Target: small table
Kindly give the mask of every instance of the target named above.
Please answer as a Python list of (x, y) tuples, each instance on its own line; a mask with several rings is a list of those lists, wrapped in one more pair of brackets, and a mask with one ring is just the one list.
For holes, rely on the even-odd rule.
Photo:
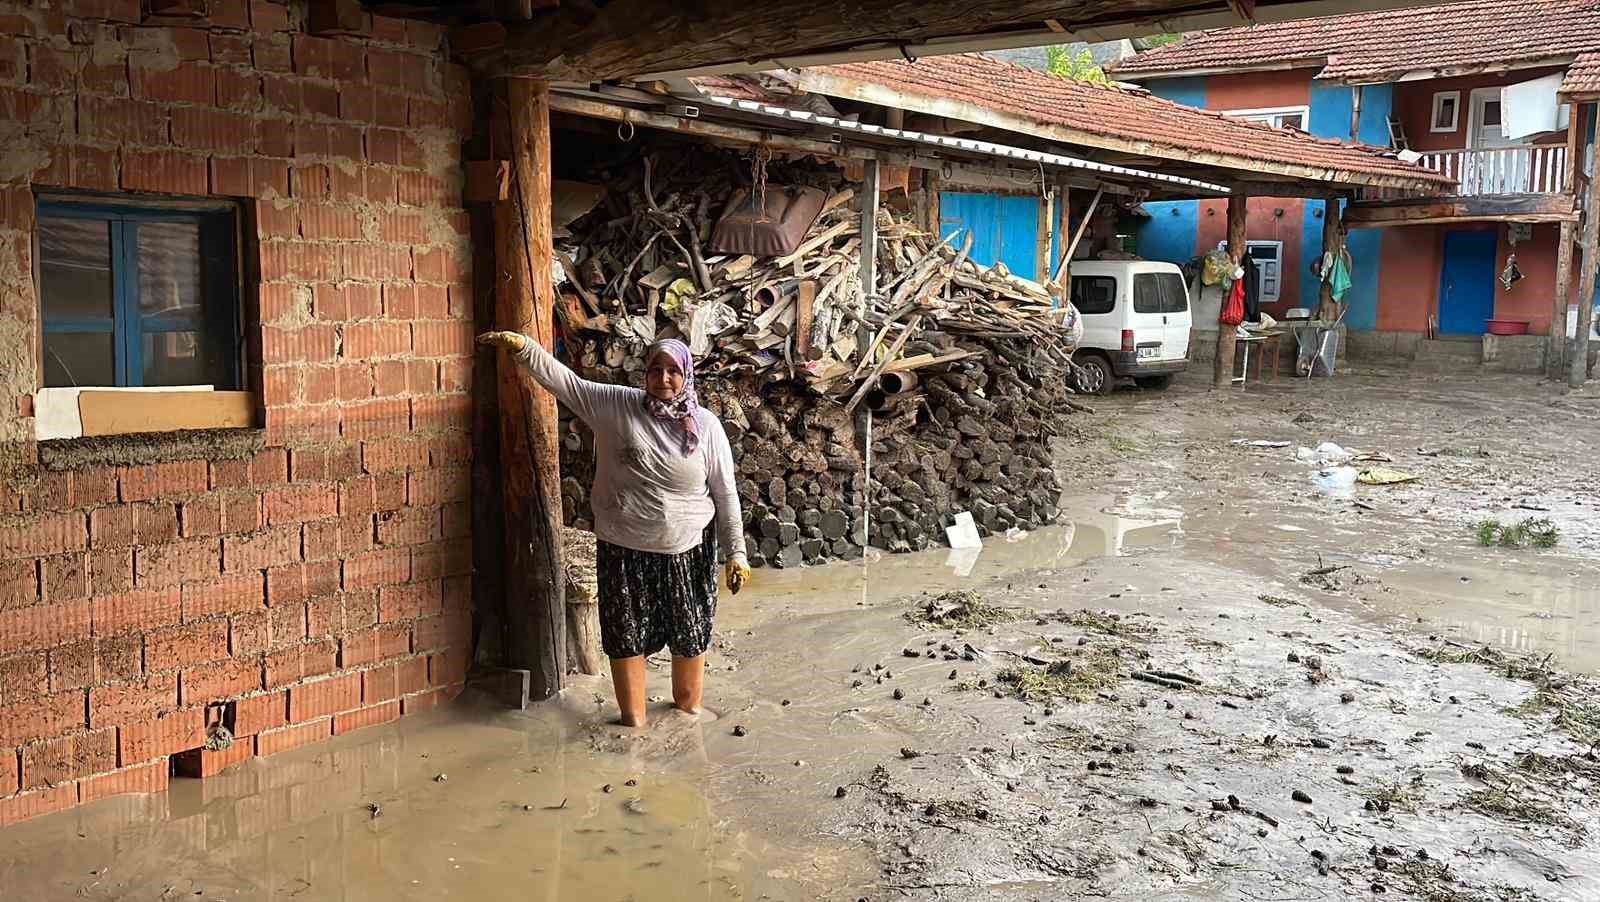
[(1276, 332), (1254, 333), (1236, 338), (1236, 347), (1243, 346), (1243, 362), (1238, 376), (1232, 377), (1231, 382), (1235, 384), (1243, 384), (1248, 381), (1250, 357), (1252, 345), (1260, 345), (1257, 364), (1257, 380), (1261, 382), (1274, 381), (1278, 369), (1281, 344), (1281, 335)]

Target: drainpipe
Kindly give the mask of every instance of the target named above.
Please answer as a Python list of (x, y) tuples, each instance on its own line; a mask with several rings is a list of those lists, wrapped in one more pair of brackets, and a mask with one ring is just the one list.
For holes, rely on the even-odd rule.
[(1350, 122), (1350, 141), (1359, 141), (1359, 125), (1363, 91), (1363, 85), (1357, 85), (1352, 88), (1352, 110)]

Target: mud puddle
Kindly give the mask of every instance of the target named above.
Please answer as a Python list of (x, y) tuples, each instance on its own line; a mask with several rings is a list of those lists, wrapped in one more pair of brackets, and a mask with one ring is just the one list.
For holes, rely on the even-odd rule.
[(770, 878), (762, 859), (794, 861), (796, 857), (735, 829), (705, 794), (705, 754), (658, 755), (655, 749), (697, 747), (699, 724), (666, 718), (624, 754), (602, 754), (583, 742), (584, 720), (563, 709), (514, 714), (464, 701), (453, 711), (427, 715), (271, 758), (252, 760), (205, 782), (175, 779), (167, 795), (120, 797), (10, 828), (0, 867), (6, 899), (269, 900), (505, 899), (510, 898), (619, 900), (665, 898), (720, 900), (809, 898), (805, 874)]

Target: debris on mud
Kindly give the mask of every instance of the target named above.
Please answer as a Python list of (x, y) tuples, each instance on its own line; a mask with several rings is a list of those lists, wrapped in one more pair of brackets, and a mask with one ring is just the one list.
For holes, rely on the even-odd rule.
[(906, 619), (921, 626), (951, 629), (972, 629), (1012, 621), (1018, 616), (1015, 611), (990, 604), (978, 593), (968, 590), (955, 590), (938, 595), (906, 613)]
[(1511, 548), (1529, 546), (1539, 549), (1549, 549), (1558, 546), (1561, 534), (1554, 523), (1546, 518), (1526, 518), (1514, 524), (1503, 524), (1498, 520), (1486, 519), (1474, 525), (1474, 535), (1479, 545), (1484, 547), (1497, 546)]
[(1094, 647), (1071, 658), (1054, 661), (1042, 667), (1028, 666), (1006, 668), (996, 673), (996, 681), (1010, 688), (1015, 696), (1026, 701), (1042, 702), (1061, 697), (1080, 703), (1095, 698), (1098, 693), (1115, 685), (1120, 677), (1123, 660), (1118, 647)]
[(1150, 624), (1134, 621), (1133, 617), (1109, 612), (1097, 612), (1084, 609), (1075, 611), (1060, 610), (1053, 615), (1053, 619), (1057, 622), (1122, 638), (1134, 638), (1154, 635), (1156, 628)]

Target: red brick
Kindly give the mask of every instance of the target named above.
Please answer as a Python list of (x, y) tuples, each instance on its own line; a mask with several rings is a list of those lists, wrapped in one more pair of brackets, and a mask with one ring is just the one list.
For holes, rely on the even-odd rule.
[[(385, 204), (395, 203), (397, 196), (397, 175), (393, 172), (375, 167), (367, 167), (363, 198), (372, 203)], [(383, 115), (380, 110), (380, 120)]]
[(0, 801), (0, 828), (11, 826), (36, 817), (69, 809), (79, 804), (78, 783), (69, 783), (37, 792), (25, 793)]
[(291, 564), (267, 569), (267, 594), (268, 604), (275, 607), (304, 601), (308, 596), (305, 578), (305, 564)]
[(252, 696), (238, 700), (235, 705), (235, 727), (234, 732), (236, 737), (245, 737), (282, 726), (287, 723), (287, 691), (278, 691), (261, 695)]
[(134, 587), (134, 561), (133, 550), (129, 548), (90, 552), (90, 582), (92, 592), (97, 595), (116, 594), (130, 592)]
[(207, 665), (185, 668), (180, 672), (180, 704), (186, 706), (202, 705), (221, 699), (236, 697), (263, 688), (263, 668), (261, 660), (226, 660)]
[(95, 141), (144, 145), (162, 145), (168, 142), (169, 117), (164, 108), (155, 103), (119, 98), (97, 97), (82, 94), (78, 101), (78, 131), (82, 137)]
[(410, 324), (402, 322), (375, 321), (351, 324), (343, 327), (343, 357), (350, 360), (359, 360), (408, 354), (412, 348), (412, 336)]
[(279, 407), (269, 406), (266, 411), (266, 437), (269, 442), (283, 444), (292, 441), (314, 441), (331, 440), (338, 437), (341, 411), (336, 404), (299, 407)]
[(202, 748), (188, 750), (174, 756), (172, 763), (177, 776), (195, 779), (205, 779), (218, 775), (228, 768), (243, 762), (254, 756), (254, 742), (246, 741), (236, 741), (225, 750), (218, 751)]
[(397, 690), (400, 695), (407, 695), (421, 691), (428, 686), (428, 677), (427, 658), (420, 656), (400, 661), (395, 664), (397, 679)]
[(32, 739), (51, 738), (84, 727), (86, 723), (85, 693), (79, 689), (66, 692), (32, 697), (7, 702), (0, 710), (0, 747), (15, 746)]
[(448, 205), (459, 202), (459, 197), (452, 199), (450, 190), (442, 180), (422, 173), (407, 171), (396, 173), (396, 201), (402, 205), (431, 207)]
[(345, 278), (363, 280), (398, 280), (412, 278), (412, 258), (408, 248), (397, 245), (382, 245), (367, 243), (340, 244), (340, 271)]
[(363, 728), (393, 722), (401, 717), (401, 703), (397, 700), (335, 715), (333, 729), (334, 735), (340, 735)]
[(250, 42), (249, 36), (215, 33), (210, 33), (209, 38), (210, 57), (213, 62), (243, 65), (247, 66), (251, 63)]
[(75, 601), (88, 596), (88, 585), (89, 557), (85, 552), (44, 558), (39, 561), (40, 599), (47, 604)]
[(408, 500), (411, 505), (419, 507), (444, 504), (467, 499), (471, 493), (471, 471), (466, 467), (453, 467), (413, 471), (409, 476)]
[(437, 614), (442, 610), (441, 585), (438, 580), (397, 586), (385, 586), (379, 590), (379, 618), (381, 623), (388, 623)]
[(178, 146), (203, 150), (248, 153), (255, 149), (255, 120), (240, 114), (196, 107), (176, 107), (171, 112), (172, 142)]
[(332, 735), (332, 718), (324, 719), (261, 733), (256, 738), (256, 754), (263, 757), (291, 750), (307, 744), (325, 739)]
[(458, 539), (424, 545), (413, 546), (413, 578), (420, 580), (469, 573), (472, 569), (471, 541)]
[(472, 530), (472, 515), (470, 505), (464, 501), (444, 505), (442, 510), (443, 534), (445, 539), (456, 539), (470, 537)]
[(332, 517), (338, 515), (338, 498), (336, 486), (312, 485), (270, 490), (263, 494), (267, 521), (269, 527), (289, 523), (298, 523)]
[(215, 102), (215, 70), (209, 64), (194, 61), (180, 63), (174, 68), (153, 68), (137, 62), (132, 66), (131, 88), (134, 96), (143, 99), (171, 102), (209, 105)]
[(101, 638), (131, 632), (143, 632), (155, 628), (178, 624), (181, 618), (180, 591), (176, 588), (156, 590), (140, 590), (93, 598), (92, 603), (93, 632)]
[(39, 568), (35, 560), (0, 561), (0, 611), (29, 606), (38, 602), (40, 589), (39, 578)]
[(416, 354), (423, 357), (472, 356), (474, 338), (472, 322), (431, 321), (414, 323), (414, 346)]
[(149, 720), (160, 713), (178, 707), (178, 676), (167, 673), (158, 677), (150, 677), (136, 683), (117, 684), (117, 686), (98, 686), (90, 690), (90, 725), (96, 728)]
[(305, 678), (333, 672), (337, 665), (337, 644), (332, 640), (321, 640), (269, 654), (266, 659), (266, 684), (268, 688), (277, 688)]
[(354, 673), (343, 676), (309, 682), (289, 688), (289, 721), (298, 723), (353, 709), (361, 705), (361, 674)]
[(213, 490), (227, 488), (242, 488), (250, 485), (250, 460), (222, 460), (210, 462), (210, 486)]
[(144, 545), (160, 544), (177, 540), (179, 533), (177, 506), (170, 502), (139, 503), (130, 506), (133, 513), (135, 540), (137, 544)]
[(16, 701), (24, 697), (42, 694), (48, 691), (48, 665), (46, 652), (32, 652), (0, 658), (0, 704)]
[(72, 474), (73, 503), (77, 506), (87, 506), (110, 503), (118, 499), (118, 468), (107, 467), (90, 470), (80, 470)]
[(346, 558), (344, 565), (344, 584), (349, 591), (407, 582), (410, 578), (410, 551), (407, 547), (377, 551)]
[(398, 665), (391, 664), (361, 672), (362, 687), (361, 704), (370, 705), (391, 700), (399, 697), (399, 674)]
[(223, 571), (231, 573), (246, 570), (257, 570), (301, 560), (301, 528), (295, 524), (244, 535), (223, 537)]
[(449, 294), (449, 288), (442, 285), (434, 285), (418, 284), (416, 288), (417, 310), (417, 317), (421, 319), (442, 319), (450, 315)]
[[(263, 78), (250, 71), (226, 68), (218, 68), (215, 72), (216, 105), (225, 109), (246, 112), (260, 111), (264, 105)], [(258, 139), (263, 133), (256, 131)]]
[(263, 361), (267, 363), (317, 363), (330, 361), (334, 358), (335, 340), (335, 330), (333, 326), (317, 325), (290, 329), (263, 327)]
[[(290, 164), (288, 160), (261, 156), (250, 159), (249, 163), (247, 192), (249, 196), (265, 199), (290, 197)], [(261, 218), (270, 225), (278, 212), (276, 207), (271, 207), (268, 213)], [(289, 235), (288, 231), (278, 231), (271, 234)], [(287, 212), (282, 215), (287, 219)]]
[(48, 654), (50, 689), (57, 692), (73, 689), (84, 689), (98, 682), (96, 675), (95, 644), (92, 640), (52, 649)]
[(210, 621), (163, 629), (146, 635), (145, 668), (153, 672), (219, 660), (228, 656), (228, 624), (224, 621)]
[(410, 360), (406, 362), (406, 373), (405, 377), (408, 390), (414, 394), (428, 394), (434, 392), (438, 385), (438, 366), (434, 361), (420, 360)]
[(119, 765), (126, 767), (193, 748), (204, 746), (206, 739), (204, 708), (191, 708), (167, 713), (162, 716), (120, 726), (118, 731)]
[(269, 485), (288, 481), (288, 454), (285, 448), (273, 448), (257, 453), (251, 460), (250, 476), (252, 485)]
[(20, 784), (20, 778), (19, 755), (16, 749), (9, 749), (0, 750), (0, 799), (13, 795), (18, 791)]
[(308, 239), (357, 239), (362, 237), (362, 225), (355, 209), (312, 203), (305, 203), (298, 206), (301, 236)]
[(377, 517), (377, 542), (384, 546), (423, 545), (443, 539), (442, 522), (439, 508), (431, 507), (382, 512)]
[(206, 490), (208, 469), (205, 459), (127, 468), (119, 470), (120, 498), (127, 502), (164, 499), (171, 500), (202, 493)]
[(84, 779), (79, 783), (81, 802), (85, 804), (101, 799), (124, 794), (148, 794), (165, 792), (169, 789), (168, 770), (165, 762), (152, 762)]
[(250, 572), (239, 576), (219, 579), (203, 583), (186, 584), (181, 588), (183, 622), (187, 623), (224, 613), (248, 612), (264, 606), (266, 597), (262, 575), (258, 572)]
[(179, 507), (180, 534), (185, 538), (218, 535), (223, 531), (223, 500), (217, 496), (210, 496), (184, 502)]
[(328, 561), (309, 562), (304, 566), (307, 597), (318, 597), (339, 591), (342, 586), (342, 562), (338, 560), (326, 560)]
[(339, 400), (347, 402), (365, 400), (374, 396), (376, 388), (374, 371), (388, 364), (380, 363), (377, 367), (364, 363), (337, 366), (334, 374), (336, 395)]
[(411, 428), (411, 417), (410, 402), (405, 399), (379, 399), (371, 401), (348, 403), (341, 406), (341, 432), (347, 438), (362, 439), (408, 432)]
[(87, 521), (83, 513), (69, 512), (34, 516), (23, 521), (0, 526), (0, 559), (9, 559), (59, 554), (71, 551), (82, 551), (88, 547)]
[(263, 654), (271, 648), (270, 612), (265, 610), (258, 610), (235, 614), (229, 617), (229, 654), (235, 657), (249, 657)]
[(447, 648), (462, 648), (470, 639), (470, 620), (466, 614), (451, 614), (419, 619), (413, 626), (413, 647), (419, 651)]
[(90, 512), (89, 523), (90, 545), (95, 548), (108, 548), (132, 545), (134, 540), (133, 507), (124, 505), (94, 509)]
[(91, 634), (91, 607), (88, 601), (59, 604), (46, 604), (0, 613), (0, 655), (21, 651), (47, 648), (89, 638)]
[(128, 152), (123, 155), (121, 185), (124, 190), (203, 196), (209, 192), (209, 168), (207, 157), (168, 151), (145, 152)]
[(362, 46), (353, 42), (297, 34), (293, 39), (293, 56), (296, 72), (302, 75), (348, 81), (361, 81), (365, 77), (364, 52)]
[(73, 507), (71, 484), (71, 474), (67, 472), (47, 472), (41, 474), (36, 485), (26, 493), (25, 503), (29, 511), (63, 511)]
[(137, 548), (135, 554), (135, 581), (138, 588), (159, 588), (184, 582), (205, 580), (221, 575), (221, 543), (214, 538), (207, 537)]
[(88, 775), (115, 769), (117, 765), (117, 735), (114, 729), (102, 730), (24, 745), (21, 751), (21, 782), (23, 791), (40, 789), (68, 782)]
[(443, 688), (437, 688), (432, 690), (405, 697), (401, 700), (403, 717), (434, 709), (447, 700), (448, 690)]

